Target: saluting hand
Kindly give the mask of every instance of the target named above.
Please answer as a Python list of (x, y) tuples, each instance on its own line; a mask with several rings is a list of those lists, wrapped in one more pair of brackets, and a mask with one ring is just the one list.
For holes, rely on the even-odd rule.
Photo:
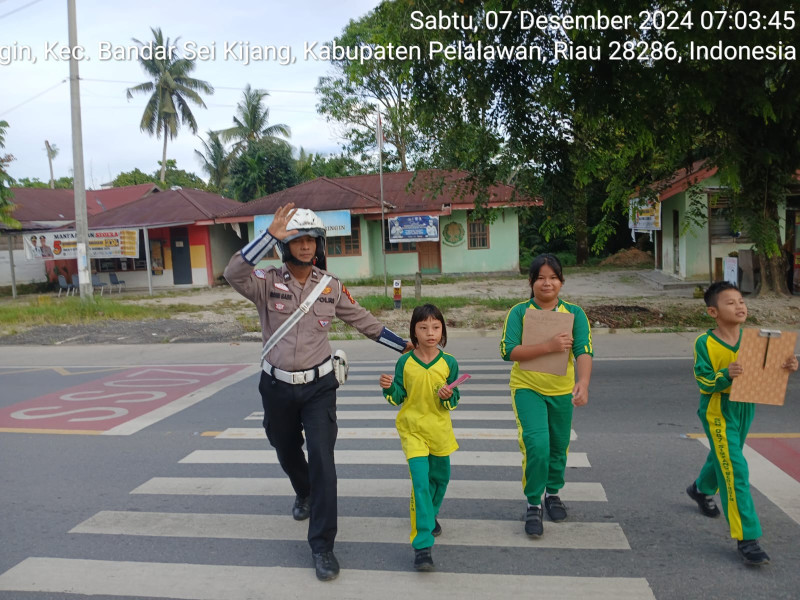
[(275, 238), (282, 241), (287, 237), (299, 232), (295, 229), (287, 231), (286, 227), (296, 211), (294, 203), (291, 202), (278, 208), (275, 213), (273, 220), (268, 229), (268, 232)]

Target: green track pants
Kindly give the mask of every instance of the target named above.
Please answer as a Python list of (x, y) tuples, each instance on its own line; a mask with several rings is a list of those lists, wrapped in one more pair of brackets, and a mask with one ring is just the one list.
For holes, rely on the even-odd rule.
[(762, 532), (759, 520), (754, 507), (750, 490), (748, 465), (742, 451), (754, 415), (755, 405), (750, 403), (731, 402), (720, 394), (702, 396), (698, 413), (709, 441), (711, 449), (696, 481), (697, 488), (702, 494), (713, 495), (719, 489), (723, 511), (728, 521), (732, 538), (739, 540), (760, 538)]
[(571, 431), (573, 407), (571, 394), (556, 396), (546, 396), (529, 389), (512, 389), (512, 402), (517, 422), (519, 446), (523, 456), (522, 465), (522, 483), (524, 495), (530, 505), (539, 505), (545, 490), (551, 494), (557, 494), (564, 485), (564, 476)]
[(430, 548), (434, 543), (432, 531), (450, 479), (450, 456), (436, 456), (430, 455), (408, 459), (409, 468), (412, 484), (412, 492), (410, 502), (411, 531), (410, 540), (414, 549)]

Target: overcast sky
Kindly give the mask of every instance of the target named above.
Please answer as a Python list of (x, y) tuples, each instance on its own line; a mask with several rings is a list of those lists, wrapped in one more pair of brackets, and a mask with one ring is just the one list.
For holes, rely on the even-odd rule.
[[(182, 50), (187, 43), (210, 47), (215, 42), (216, 60), (198, 60), (193, 76), (213, 84), (216, 94), (204, 98), (208, 108), (192, 107), (201, 134), (231, 126), (235, 108), (246, 84), (269, 91), (270, 122), (287, 124), (292, 130), (291, 144), (308, 152), (332, 153), (340, 150), (334, 128), (315, 112), (317, 79), (331, 71), (328, 62), (303, 59), (304, 42), (321, 44), (339, 35), (349, 20), (359, 18), (376, 6), (380, 0), (300, 0), (296, 2), (269, 0), (139, 0), (133, 3), (114, 0), (77, 0), (78, 43), (86, 49), (86, 58), (80, 65), (85, 174), (87, 187), (95, 189), (121, 172), (138, 168), (149, 174), (157, 170), (163, 142), (140, 131), (139, 126), (147, 95), (138, 95), (127, 101), (126, 88), (148, 80), (137, 60), (102, 60), (101, 44), (106, 42), (115, 46), (131, 46), (133, 37), (145, 42), (152, 39), (150, 27), (159, 27)], [(7, 65), (0, 65), (0, 120), (9, 121), (5, 151), (16, 156), (8, 169), (13, 178), (36, 177), (45, 182), (50, 179), (44, 140), (60, 148), (54, 163), (55, 178), (71, 175), (72, 163), (68, 62), (46, 53), (46, 44), (56, 52), (68, 45), (67, 0), (0, 0), (0, 51), (5, 51)], [(278, 61), (255, 61), (248, 64), (223, 55), (226, 42), (231, 46), (291, 46), (296, 63), (282, 66)], [(176, 158), (178, 167), (205, 177), (193, 150), (200, 147), (199, 139), (183, 127), (176, 138), (168, 143), (168, 158)], [(22, 54), (22, 46), (29, 46), (35, 63)]]

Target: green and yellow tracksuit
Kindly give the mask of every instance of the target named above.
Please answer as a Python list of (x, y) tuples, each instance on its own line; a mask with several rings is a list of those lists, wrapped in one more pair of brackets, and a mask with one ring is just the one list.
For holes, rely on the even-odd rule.
[[(550, 494), (557, 494), (564, 484), (564, 476), (571, 430), (573, 408), (571, 395), (575, 384), (574, 359), (583, 354), (593, 355), (592, 339), (590, 325), (585, 313), (579, 306), (559, 300), (554, 310), (574, 314), (572, 337), (573, 341), (566, 374), (562, 376), (523, 370), (518, 361), (514, 362), (510, 376), (510, 385), (518, 432), (518, 439), (523, 458), (522, 463), (522, 487), (529, 504), (538, 506), (545, 490)], [(521, 344), (525, 315), (529, 308), (542, 310), (531, 298), (511, 308), (505, 320), (500, 347), (501, 358), (508, 361), (512, 350)]]
[(750, 491), (748, 465), (742, 451), (756, 409), (753, 403), (731, 402), (729, 396), (732, 381), (728, 373), (728, 366), (737, 359), (742, 334), (734, 347), (717, 338), (710, 329), (696, 339), (694, 350), (694, 373), (701, 392), (698, 414), (710, 444), (710, 451), (696, 481), (698, 492), (712, 496), (719, 489), (724, 513), (729, 523), (732, 538), (739, 540), (760, 538), (762, 532)]
[(438, 355), (428, 364), (423, 363), (412, 351), (404, 355), (397, 361), (392, 386), (382, 391), (389, 404), (401, 407), (396, 418), (396, 426), (409, 467), (412, 489), (410, 504), (411, 526), (410, 542), (415, 549), (432, 547), (434, 541), (432, 531), (450, 479), (450, 462), (449, 455), (458, 449), (449, 412), (457, 406), (460, 396), (458, 388), (454, 388), (452, 397), (445, 401), (438, 397), (438, 390), (446, 384), (452, 383), (458, 376), (458, 364), (452, 355), (439, 351)]

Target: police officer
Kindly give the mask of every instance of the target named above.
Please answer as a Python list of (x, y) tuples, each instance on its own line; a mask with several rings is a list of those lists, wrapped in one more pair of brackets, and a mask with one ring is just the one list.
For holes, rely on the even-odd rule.
[[(334, 375), (328, 334), (334, 317), (338, 317), (368, 337), (399, 352), (410, 350), (413, 346), (385, 327), (370, 313), (356, 302), (338, 279), (334, 276), (312, 306), (270, 351), (265, 358), (259, 386), (264, 410), (264, 427), (270, 444), (275, 448), (280, 465), (288, 476), (296, 494), (292, 517), (299, 521), (310, 517), (308, 536), (317, 578), (323, 581), (335, 579), (340, 570), (333, 549), (337, 528), (337, 480), (334, 458), (334, 447), (338, 430), (336, 422), (336, 391), (338, 384)], [(232, 287), (256, 305), (262, 326), (262, 337), (265, 344), (275, 330), (293, 314), (326, 274), (325, 229), (321, 219), (310, 210), (299, 208), (290, 203), (278, 209), (268, 230), (233, 256), (223, 274)], [(284, 263), (280, 268), (252, 269), (276, 244)], [(308, 454), (308, 462), (302, 450), (304, 438)]]

